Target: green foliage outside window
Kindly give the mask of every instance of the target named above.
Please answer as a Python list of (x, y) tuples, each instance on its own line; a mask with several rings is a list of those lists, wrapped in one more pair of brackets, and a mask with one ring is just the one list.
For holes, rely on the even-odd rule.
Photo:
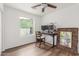
[(32, 20), (25, 19), (21, 19), (20, 22), (20, 27), (23, 28), (31, 28), (32, 26)]

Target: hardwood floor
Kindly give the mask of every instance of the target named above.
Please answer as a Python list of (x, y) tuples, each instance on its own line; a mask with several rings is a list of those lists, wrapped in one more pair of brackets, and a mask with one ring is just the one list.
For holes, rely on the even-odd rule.
[(76, 55), (78, 54), (70, 53), (67, 51), (57, 48), (56, 47), (52, 48), (51, 47), (47, 45), (48, 46), (43, 46), (43, 44), (41, 48), (40, 48), (37, 46), (35, 46), (35, 43), (31, 43), (33, 44), (24, 45), (19, 47), (16, 47), (11, 49), (5, 50), (7, 51), (2, 52), (2, 56), (78, 56)]

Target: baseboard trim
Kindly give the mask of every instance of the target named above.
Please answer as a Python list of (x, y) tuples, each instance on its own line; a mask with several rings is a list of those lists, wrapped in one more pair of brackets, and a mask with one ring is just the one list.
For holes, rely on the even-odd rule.
[(1, 52), (3, 52), (7, 50), (12, 49), (14, 48), (23, 46), (35, 43), (36, 42), (30, 42), (32, 43), (25, 44), (18, 46), (6, 49)]

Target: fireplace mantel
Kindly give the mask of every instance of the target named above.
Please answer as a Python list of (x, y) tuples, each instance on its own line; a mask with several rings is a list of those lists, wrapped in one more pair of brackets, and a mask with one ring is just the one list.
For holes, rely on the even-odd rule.
[[(72, 52), (78, 53), (78, 49), (77, 51), (78, 47), (77, 49), (78, 41), (78, 28), (58, 28), (58, 38), (57, 45), (58, 47), (66, 50)], [(60, 36), (60, 32), (72, 32), (72, 39), (71, 44), (71, 48), (65, 46), (60, 44), (60, 39), (61, 41)]]

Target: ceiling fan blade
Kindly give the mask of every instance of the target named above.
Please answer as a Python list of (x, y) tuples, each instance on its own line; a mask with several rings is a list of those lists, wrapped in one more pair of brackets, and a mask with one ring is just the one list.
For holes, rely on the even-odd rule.
[(58, 8), (54, 5), (52, 5), (47, 3), (48, 7), (54, 8)]
[(44, 12), (46, 7), (44, 7), (43, 9), (42, 7), (42, 12)]
[(40, 4), (34, 6), (31, 8), (35, 8), (42, 5)]

